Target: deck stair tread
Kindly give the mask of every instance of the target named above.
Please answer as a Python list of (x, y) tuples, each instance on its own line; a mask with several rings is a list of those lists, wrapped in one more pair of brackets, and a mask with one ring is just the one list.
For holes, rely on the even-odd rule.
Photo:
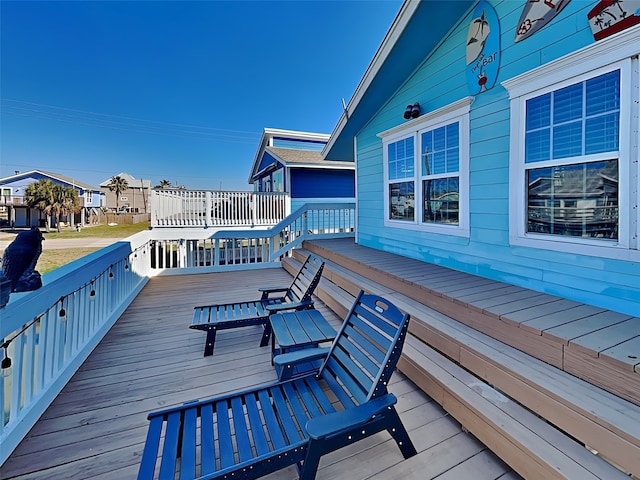
[(512, 285), (395, 254), (355, 244), (352, 239), (326, 239), (303, 243), (304, 247), (318, 254), (400, 293), (419, 300), (426, 305), (469, 326), (630, 401), (640, 406), (640, 351), (637, 346), (640, 335), (640, 318), (565, 299), (552, 295)]
[[(640, 407), (548, 364), (437, 311), (410, 297), (357, 273), (327, 258), (324, 274), (316, 294), (337, 314), (342, 315), (359, 289), (389, 296), (398, 306), (412, 315), (411, 333), (454, 361), (449, 367), (462, 368), (474, 374), (477, 382), (484, 380), (526, 407), (603, 455), (621, 464), (626, 469), (640, 477)], [(285, 268), (296, 269), (299, 261), (295, 258), (284, 261)], [(306, 251), (302, 248), (296, 252), (296, 258), (304, 258)], [(580, 446), (587, 454), (586, 459), (597, 458)], [(412, 349), (404, 351), (408, 359)]]

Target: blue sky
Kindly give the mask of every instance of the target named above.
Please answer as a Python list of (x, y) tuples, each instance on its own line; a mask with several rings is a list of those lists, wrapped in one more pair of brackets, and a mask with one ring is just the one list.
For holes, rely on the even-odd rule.
[(3, 0), (0, 4), (1, 37), (0, 94), (0, 176), (37, 168), (67, 175), (95, 186), (121, 171), (157, 183), (163, 179), (195, 189), (249, 190), (247, 178), (264, 127), (331, 133), (342, 112), (341, 98), (348, 102), (400, 8), (401, 0), (353, 1), (184, 1), (40, 2)]

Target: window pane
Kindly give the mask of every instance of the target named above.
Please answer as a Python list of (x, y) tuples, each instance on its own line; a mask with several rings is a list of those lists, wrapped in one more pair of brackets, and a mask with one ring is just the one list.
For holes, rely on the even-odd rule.
[(448, 149), (446, 152), (447, 161), (446, 159), (447, 166), (446, 164), (446, 173), (459, 172), (459, 150), (456, 146), (456, 148)]
[(551, 122), (551, 118), (550, 114), (551, 110), (551, 94), (546, 94), (526, 101), (526, 130), (528, 131), (549, 126)]
[(619, 144), (619, 112), (615, 112), (607, 115), (603, 115), (592, 118), (586, 119), (585, 133), (586, 137), (585, 154), (599, 153), (618, 150)]
[(582, 122), (578, 121), (558, 126), (553, 129), (554, 134), (553, 139), (553, 158), (564, 158), (582, 155), (582, 146), (583, 142), (582, 137)]
[(584, 163), (527, 170), (528, 195), (527, 200), (528, 219), (527, 232), (579, 237), (618, 239), (618, 160), (607, 161)]
[(389, 185), (389, 218), (395, 220), (414, 221), (414, 207), (415, 201), (414, 182), (402, 182), (400, 183), (394, 183)]
[[(561, 89), (526, 101), (525, 163), (572, 157), (581, 155), (617, 151), (619, 142), (620, 72), (617, 70)], [(552, 142), (552, 149), (548, 148)], [(547, 128), (550, 124), (551, 130)]]
[(414, 140), (412, 136), (388, 145), (388, 169), (389, 179), (391, 180), (414, 177)]
[(445, 173), (446, 169), (446, 156), (445, 151), (440, 151), (432, 154), (431, 159), (431, 169), (430, 174), (438, 174)]
[(421, 134), (422, 157), (421, 168), (423, 176), (436, 175), (455, 172), (459, 172), (459, 143), (460, 139), (459, 130), (459, 123), (456, 122)]
[(618, 69), (614, 71), (586, 81), (587, 116), (591, 116), (620, 109), (620, 74)]
[(433, 148), (436, 151), (443, 151), (446, 147), (446, 131), (445, 127), (440, 127), (442, 128), (435, 129), (433, 132), (434, 143)]
[(527, 134), (525, 141), (525, 163), (527, 163), (548, 160), (551, 158), (550, 137), (550, 129), (545, 129), (532, 132)]
[(554, 92), (553, 103), (553, 123), (556, 124), (582, 118), (582, 96), (583, 84), (579, 83), (559, 90)]
[(450, 177), (423, 181), (423, 192), (424, 204), (422, 217), (424, 223), (434, 223), (455, 225), (459, 224), (459, 177)]

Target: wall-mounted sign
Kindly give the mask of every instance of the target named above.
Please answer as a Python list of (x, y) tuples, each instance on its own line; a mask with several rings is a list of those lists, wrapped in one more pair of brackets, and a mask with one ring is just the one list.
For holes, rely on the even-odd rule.
[(518, 42), (531, 36), (550, 22), (569, 4), (570, 0), (527, 0), (518, 23), (518, 27), (516, 31), (515, 42)]
[(587, 15), (595, 40), (600, 40), (635, 25), (640, 23), (640, 0), (601, 0)]
[(467, 81), (472, 94), (480, 93), (493, 87), (497, 79), (500, 62), (500, 28), (497, 14), (491, 5), (485, 0), (481, 0), (474, 11), (468, 29), (466, 49)]

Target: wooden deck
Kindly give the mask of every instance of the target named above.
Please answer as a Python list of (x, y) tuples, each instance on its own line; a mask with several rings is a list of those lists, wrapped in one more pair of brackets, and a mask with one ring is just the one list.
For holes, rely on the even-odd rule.
[(473, 328), (545, 362), (602, 388), (630, 402), (640, 405), (640, 318), (588, 305), (408, 258), (402, 256), (357, 245), (351, 238), (304, 242), (310, 250), (377, 281)]
[[(135, 479), (147, 428), (146, 414), (150, 411), (275, 380), (276, 376), (270, 361), (270, 349), (257, 347), (261, 337), (260, 326), (219, 332), (214, 356), (203, 358), (202, 353), (205, 334), (188, 328), (196, 304), (239, 301), (257, 297), (257, 288), (264, 285), (289, 284), (292, 277), (282, 269), (153, 278), (76, 374), (24, 440), (0, 469), (1, 479)], [(355, 478), (402, 479), (518, 479), (517, 475), (474, 437), (463, 431), (458, 423), (412, 383), (396, 372), (389, 389), (399, 397), (398, 410), (420, 454), (405, 462), (389, 436), (383, 433), (324, 457), (317, 479)], [(319, 301), (318, 307), (335, 327), (341, 319)], [(295, 470), (291, 468), (266, 477), (281, 480), (296, 478)]]

